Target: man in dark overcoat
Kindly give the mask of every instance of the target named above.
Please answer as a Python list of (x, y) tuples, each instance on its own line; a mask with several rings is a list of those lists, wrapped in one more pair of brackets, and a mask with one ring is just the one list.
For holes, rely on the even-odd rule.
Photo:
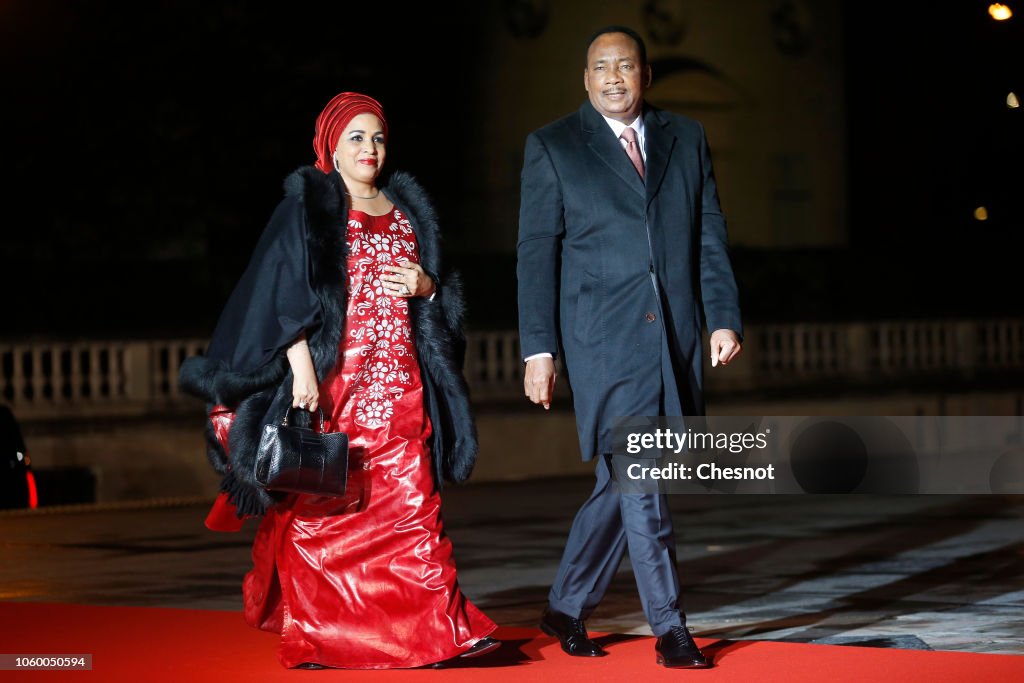
[(647, 105), (642, 97), (652, 78), (643, 40), (628, 27), (612, 26), (597, 32), (588, 46), (584, 82), (588, 97), (578, 111), (530, 134), (525, 146), (518, 242), (518, 293), (521, 348), (526, 363), (524, 389), (531, 400), (549, 409), (555, 378), (554, 358), (561, 350), (571, 384), (583, 460), (597, 459), (596, 487), (576, 516), (541, 624), (573, 656), (603, 656), (605, 652), (587, 636), (584, 621), (599, 603), (628, 547), (645, 614), (656, 637), (657, 662), (670, 667), (704, 667), (709, 665), (687, 631), (680, 603), (673, 528), (664, 494), (621, 494), (612, 472), (612, 424), (616, 416), (702, 416), (702, 325), (710, 331), (711, 366), (726, 365), (740, 352), (741, 326), (737, 290), (728, 253), (727, 236), (704, 130), (695, 120)]

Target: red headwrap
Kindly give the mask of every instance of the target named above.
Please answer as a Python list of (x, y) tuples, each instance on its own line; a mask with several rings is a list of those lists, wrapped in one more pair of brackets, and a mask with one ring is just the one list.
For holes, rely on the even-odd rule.
[(333, 157), (339, 139), (348, 123), (355, 117), (364, 113), (374, 114), (380, 120), (386, 138), (388, 126), (381, 105), (374, 98), (358, 93), (344, 92), (334, 96), (317, 118), (313, 143), (317, 159), (315, 164), (318, 169), (327, 174), (334, 170)]

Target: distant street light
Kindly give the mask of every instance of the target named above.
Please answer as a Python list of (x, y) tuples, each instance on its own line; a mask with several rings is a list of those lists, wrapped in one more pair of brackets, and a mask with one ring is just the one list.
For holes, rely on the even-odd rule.
[(974, 218), (978, 221), (986, 221), (988, 218), (988, 213), (986, 207), (982, 206), (978, 206), (974, 211)]
[(1012, 12), (1008, 5), (998, 3), (994, 3), (990, 5), (988, 10), (991, 17), (998, 21), (1002, 21), (1010, 19), (1012, 16)]
[(1006, 98), (1006, 104), (1008, 108), (1019, 108), (1019, 101), (1017, 96), (1014, 92), (1010, 92)]

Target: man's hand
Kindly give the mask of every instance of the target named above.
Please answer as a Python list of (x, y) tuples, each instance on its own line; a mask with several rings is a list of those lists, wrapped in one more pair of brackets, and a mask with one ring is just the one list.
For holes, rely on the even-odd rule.
[(737, 335), (734, 331), (727, 329), (720, 329), (713, 332), (710, 339), (710, 355), (712, 368), (718, 364), (727, 365), (741, 352), (742, 346)]
[(526, 396), (535, 404), (542, 404), (546, 410), (550, 409), (550, 403), (555, 383), (556, 377), (553, 358), (547, 357), (540, 357), (528, 360), (524, 373), (524, 388)]

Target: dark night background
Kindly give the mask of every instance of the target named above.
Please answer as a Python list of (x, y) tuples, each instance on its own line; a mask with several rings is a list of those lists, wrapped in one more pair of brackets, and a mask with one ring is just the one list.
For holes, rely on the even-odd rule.
[[(2, 154), (8, 173), (0, 275), (6, 309), (0, 338), (206, 336), (280, 195), (283, 176), (311, 160), (312, 125), (323, 103), (342, 89), (366, 91), (382, 100), (393, 132), (387, 166), (412, 171), (434, 195), (444, 222), (449, 259), (468, 276), (471, 327), (514, 328), (514, 244), (502, 255), (473, 253), (469, 231), (483, 228), (456, 220), (462, 180), (476, 171), (462, 162), (470, 145), (483, 145), (473, 90), (491, 85), (486, 61), (476, 58), (501, 24), (485, 21), (485, 4), (469, 3), (259, 5), (191, 2), (114, 3), (6, 2), (0, 5), (0, 61), (3, 71)], [(735, 261), (747, 321), (760, 322), (1023, 314), (1019, 281), (1024, 226), (1023, 111), (1005, 106), (1008, 91), (1024, 96), (1020, 52), (1024, 6), (1010, 22), (992, 22), (983, 3), (843, 3), (851, 234), (848, 249), (735, 249)], [(971, 213), (979, 205), (988, 207), (990, 220), (977, 223)]]

